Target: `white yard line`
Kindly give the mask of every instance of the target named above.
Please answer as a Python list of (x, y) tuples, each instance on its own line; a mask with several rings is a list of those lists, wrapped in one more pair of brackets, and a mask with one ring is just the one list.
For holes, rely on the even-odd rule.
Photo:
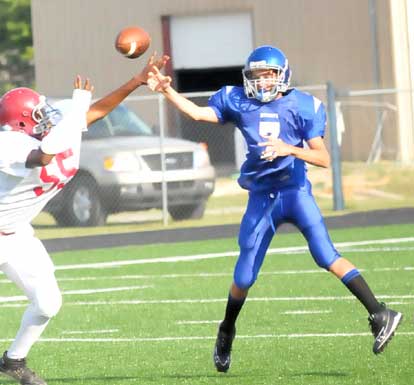
[[(109, 301), (88, 301), (66, 302), (65, 305), (80, 306), (89, 305), (87, 306), (112, 305), (136, 305), (159, 304), (189, 304), (193, 303), (197, 304), (204, 303), (223, 303), (227, 302), (227, 298), (199, 299), (170, 299), (148, 300), (131, 300)], [(249, 302), (286, 302), (295, 301), (299, 302), (338, 301), (355, 301), (355, 296), (311, 296), (309, 297), (250, 297), (246, 300)], [(378, 295), (377, 298), (386, 300), (391, 299), (401, 300), (404, 299), (414, 299), (414, 295)]]
[[(58, 277), (58, 282), (73, 281), (85, 281), (108, 280), (119, 280), (152, 279), (201, 278), (229, 277), (233, 277), (233, 272), (223, 272), (219, 273), (191, 273), (163, 274), (151, 274), (145, 275), (141, 274), (137, 275), (122, 275), (118, 276), (114, 275), (110, 276), (94, 276), (75, 278)], [(298, 270), (289, 270), (267, 271), (261, 271), (259, 275), (290, 275), (313, 274), (324, 274), (327, 272), (323, 269), (302, 269)], [(368, 269), (359, 269), (360, 272), (364, 272), (371, 271), (375, 272), (388, 271), (413, 271), (414, 267), (409, 266), (407, 267), (388, 267)], [(9, 279), (8, 280), (0, 281), (0, 283), (10, 283)]]
[[(138, 299), (134, 300), (129, 300), (107, 301), (102, 300), (92, 301), (87, 301), (65, 302), (65, 306), (102, 306), (125, 305), (137, 305), (160, 304), (184, 304), (217, 303), (223, 303), (227, 302), (227, 298), (222, 298), (200, 299), (165, 299), (143, 300)], [(292, 301), (299, 302), (338, 301), (355, 301), (355, 296), (313, 296), (311, 297), (249, 297), (247, 301), (250, 302), (288, 302)], [(24, 303), (18, 304), (9, 302), (17, 302), (26, 301), (26, 298), (22, 296), (16, 296), (14, 297), (0, 297), (0, 308), (7, 307), (24, 307), (28, 305)], [(410, 302), (404, 301), (391, 302), (388, 300), (414, 300), (414, 295), (378, 295), (377, 298), (387, 300), (387, 303), (409, 304)]]
[[(62, 295), (81, 295), (88, 294), (105, 293), (110, 292), (127, 291), (144, 289), (148, 288), (152, 288), (153, 286), (148, 285), (146, 286), (136, 286), (120, 287), (106, 288), (98, 289), (76, 290), (62, 291)], [(10, 297), (0, 297), (0, 303), (9, 302), (15, 302), (24, 301), (28, 298), (24, 296), (12, 296)]]
[(306, 315), (323, 314), (327, 314), (332, 313), (332, 310), (293, 310), (295, 311), (290, 311), (280, 312), (280, 314), (287, 315)]
[(115, 333), (119, 332), (119, 329), (110, 329), (106, 330), (98, 330), (80, 331), (62, 331), (61, 335), (62, 334), (71, 335), (92, 334), (100, 334)]
[(414, 247), (409, 246), (405, 247), (394, 247), (390, 246), (392, 247), (380, 247), (360, 248), (346, 248), (343, 250), (345, 254), (346, 253), (354, 252), (357, 253), (378, 252), (390, 252), (409, 251), (413, 251)]
[[(325, 314), (329, 314), (333, 312), (332, 310), (294, 310), (290, 311), (286, 311), (278, 313), (280, 314), (285, 315), (306, 315)], [(210, 324), (218, 324), (222, 321), (220, 320), (180, 320), (175, 322), (177, 323), (175, 324), (184, 325), (189, 325)]]
[[(200, 340), (215, 340), (217, 336), (172, 336), (170, 337), (147, 337), (125, 338), (42, 338), (37, 342), (55, 342), (59, 343), (64, 342), (103, 343), (115, 343), (138, 342), (166, 342)], [(372, 334), (368, 332), (363, 332), (359, 333), (314, 333), (292, 334), (270, 334), (248, 335), (238, 335), (236, 339), (270, 339), (268, 338), (277, 339), (294, 339), (317, 338), (327, 338), (372, 337)], [(398, 332), (396, 336), (414, 336), (414, 332)], [(12, 342), (14, 339), (2, 338), (0, 342)]]
[(204, 320), (192, 321), (180, 320), (182, 321), (177, 321), (176, 324), (192, 325), (195, 324), (218, 324), (222, 321), (220, 320)]
[[(56, 277), (59, 282), (93, 281), (108, 280), (152, 279), (164, 279), (187, 278), (203, 278), (226, 277), (232, 277), (233, 272), (221, 273), (194, 273), (190, 274), (188, 273), (166, 274), (149, 274), (125, 275), (97, 276), (75, 277)], [(299, 270), (289, 270), (267, 271), (261, 271), (259, 275), (289, 275), (312, 274), (324, 274), (327, 272), (322, 269), (303, 269)], [(389, 267), (366, 269), (359, 269), (359, 271), (363, 272), (402, 271), (414, 271), (414, 266), (407, 266), (405, 267)], [(13, 282), (7, 279), (0, 280), (0, 284), (13, 284)]]
[(116, 287), (106, 288), (96, 289), (74, 290), (61, 291), (63, 295), (73, 295), (88, 294), (105, 293), (109, 292), (130, 291), (151, 288), (154, 286), (148, 285), (144, 286), (136, 286)]
[[(237, 251), (230, 251), (232, 252), (218, 253), (212, 253), (180, 256), (153, 258), (129, 260), (105, 262), (67, 265), (60, 265), (56, 266), (56, 270), (92, 269), (99, 269), (123, 266), (144, 264), (165, 263), (181, 262), (211, 259), (227, 257), (233, 257), (238, 256), (239, 252)], [(344, 242), (336, 243), (334, 247), (343, 248), (355, 246), (369, 245), (390, 244), (414, 242), (414, 237), (408, 237), (406, 238), (395, 238), (376, 240), (372, 240), (353, 242)], [(297, 253), (308, 252), (308, 246), (299, 246), (297, 247), (293, 247), (273, 248), (268, 250), (268, 254), (278, 254)]]

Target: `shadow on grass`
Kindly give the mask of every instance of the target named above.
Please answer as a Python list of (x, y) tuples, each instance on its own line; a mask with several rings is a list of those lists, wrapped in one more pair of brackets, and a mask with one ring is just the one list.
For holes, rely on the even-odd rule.
[[(138, 376), (117, 376), (105, 377), (107, 376), (100, 377), (94, 376), (96, 377), (69, 378), (48, 378), (47, 381), (48, 384), (59, 384), (64, 383), (71, 384), (75, 384), (79, 382), (83, 382), (87, 383), (92, 381), (96, 381), (102, 383), (107, 383), (110, 381), (134, 381), (134, 383), (148, 383), (148, 381), (152, 382), (157, 383), (162, 379), (181, 380), (196, 379), (198, 380), (202, 378), (219, 378), (221, 374), (213, 373), (211, 374), (202, 374), (204, 375), (197, 374), (191, 375), (193, 374), (183, 375), (173, 374), (167, 375), (157, 374), (153, 376)], [(232, 375), (226, 374), (226, 378), (232, 377), (230, 378), (245, 377), (240, 375)], [(7, 381), (4, 383), (16, 383), (11, 381)]]
[(300, 377), (304, 376), (309, 377), (345, 377), (349, 376), (349, 372), (329, 371), (309, 371), (311, 372), (295, 373), (290, 376), (295, 377)]

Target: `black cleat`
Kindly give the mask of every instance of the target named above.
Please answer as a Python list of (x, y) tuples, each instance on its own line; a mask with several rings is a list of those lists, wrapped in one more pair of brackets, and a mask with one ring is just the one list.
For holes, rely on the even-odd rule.
[(386, 308), (384, 303), (383, 305), (383, 310), (379, 312), (373, 314), (369, 316), (368, 320), (370, 324), (371, 330), (375, 338), (373, 349), (374, 354), (378, 354), (382, 352), (388, 343), (392, 338), (403, 317), (401, 313)]
[(12, 359), (7, 357), (7, 350), (0, 359), (0, 372), (18, 381), (22, 385), (47, 385), (47, 383), (26, 366), (26, 359)]
[(231, 360), (231, 355), (232, 343), (234, 339), (236, 331), (234, 327), (230, 333), (227, 333), (221, 329), (221, 324), (220, 324), (218, 332), (215, 346), (213, 356), (215, 366), (218, 372), (227, 372), (230, 366)]

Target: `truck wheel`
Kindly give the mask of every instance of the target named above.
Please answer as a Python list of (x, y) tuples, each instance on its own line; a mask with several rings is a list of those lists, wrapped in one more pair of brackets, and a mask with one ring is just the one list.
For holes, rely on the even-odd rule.
[(68, 191), (65, 197), (65, 206), (58, 214), (54, 214), (58, 224), (62, 226), (73, 226), (77, 227), (94, 226), (101, 226), (105, 224), (108, 214), (102, 203), (98, 192), (98, 188), (94, 180), (90, 177), (83, 175), (79, 177), (75, 177), (67, 187)]
[(182, 205), (169, 207), (168, 210), (171, 216), (174, 220), (197, 219), (202, 218), (204, 214), (206, 206), (206, 201), (202, 201), (195, 204)]

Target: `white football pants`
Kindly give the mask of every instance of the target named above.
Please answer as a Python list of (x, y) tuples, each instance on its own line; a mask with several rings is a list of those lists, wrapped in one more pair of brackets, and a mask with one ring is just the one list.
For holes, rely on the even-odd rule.
[(14, 282), (25, 294), (30, 302), (23, 316), (20, 328), (13, 343), (8, 350), (8, 357), (14, 359), (26, 357), (33, 344), (37, 341), (49, 322), (50, 318), (57, 314), (61, 306), (62, 300), (61, 294), (54, 273), (54, 266), (46, 250), (40, 240), (35, 237), (31, 231), (23, 231), (7, 236), (0, 236), (0, 270), (4, 272), (10, 280)]

